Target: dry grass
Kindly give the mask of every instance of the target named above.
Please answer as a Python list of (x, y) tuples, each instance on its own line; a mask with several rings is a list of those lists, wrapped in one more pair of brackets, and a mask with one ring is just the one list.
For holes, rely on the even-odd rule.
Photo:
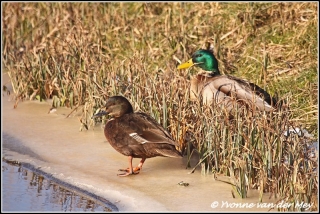
[[(299, 200), (317, 203), (318, 177), (315, 171), (318, 163), (306, 151), (313, 139), (292, 137), (286, 138), (281, 133), (291, 127), (305, 128), (314, 135), (318, 134), (317, 123), (318, 119), (317, 28), (318, 24), (317, 3), (228, 3), (208, 2), (206, 3), (3, 3), (3, 63), (11, 78), (12, 84), (18, 100), (31, 99), (51, 99), (55, 107), (65, 106), (82, 111), (81, 127), (91, 128), (97, 121), (91, 120), (91, 116), (103, 106), (106, 97), (121, 94), (128, 98), (137, 110), (145, 111), (151, 115), (169, 130), (189, 157), (195, 150), (200, 154), (200, 158), (207, 170), (228, 175), (233, 178), (240, 196), (246, 197), (247, 188), (259, 188), (261, 192), (272, 192), (275, 196), (295, 202)], [(187, 60), (196, 49), (203, 47), (207, 41), (213, 42), (222, 73), (246, 78), (289, 103), (291, 110), (273, 114), (258, 113), (254, 118), (248, 118), (242, 109), (235, 113), (236, 120), (227, 120), (227, 114), (217, 109), (210, 109), (188, 100), (189, 74), (176, 69), (178, 62)]]

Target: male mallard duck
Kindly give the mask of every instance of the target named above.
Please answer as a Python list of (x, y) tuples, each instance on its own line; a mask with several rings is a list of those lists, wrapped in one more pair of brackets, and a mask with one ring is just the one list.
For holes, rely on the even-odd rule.
[[(169, 132), (167, 131), (151, 117), (145, 113), (139, 112), (134, 113), (133, 108), (129, 101), (125, 98), (121, 96), (113, 96), (108, 99), (105, 106), (106, 110), (95, 115), (92, 117), (100, 117), (108, 114), (113, 117), (105, 124), (104, 133), (107, 140), (113, 148), (122, 154), (129, 157), (129, 168), (118, 170), (126, 172), (122, 174), (117, 174), (120, 176), (125, 176), (139, 173), (146, 158), (150, 158), (158, 156), (171, 157), (182, 157), (181, 153), (176, 148), (178, 145), (173, 139)], [(132, 158), (142, 158), (138, 166), (134, 168), (132, 166)]]
[(254, 106), (261, 110), (269, 111), (274, 110), (274, 106), (276, 103), (276, 99), (271, 97), (268, 93), (258, 86), (245, 80), (235, 77), (227, 75), (221, 75), (218, 68), (218, 62), (211, 50), (200, 49), (193, 54), (191, 59), (186, 62), (179, 65), (176, 69), (181, 69), (188, 68), (192, 66), (197, 66), (207, 72), (203, 73), (200, 73), (191, 79), (190, 98), (194, 101), (198, 96), (202, 96), (203, 102), (204, 104), (211, 104), (214, 100), (216, 104), (223, 105), (229, 110), (232, 110), (233, 99), (235, 99), (239, 102), (245, 103), (254, 107)]

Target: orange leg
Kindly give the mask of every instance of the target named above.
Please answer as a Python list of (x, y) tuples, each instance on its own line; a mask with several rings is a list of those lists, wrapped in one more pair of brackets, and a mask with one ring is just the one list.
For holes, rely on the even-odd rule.
[(129, 156), (129, 168), (125, 169), (119, 169), (119, 171), (124, 171), (127, 173), (118, 174), (118, 176), (125, 176), (133, 174), (137, 174), (141, 171), (139, 170), (142, 170), (142, 166), (144, 162), (146, 159), (147, 158), (142, 158), (138, 166), (134, 168), (132, 166), (132, 161), (133, 157), (131, 156)]
[(147, 158), (142, 158), (138, 166), (138, 167), (135, 168), (139, 168), (137, 169), (142, 170), (142, 166), (144, 163), (146, 159)]

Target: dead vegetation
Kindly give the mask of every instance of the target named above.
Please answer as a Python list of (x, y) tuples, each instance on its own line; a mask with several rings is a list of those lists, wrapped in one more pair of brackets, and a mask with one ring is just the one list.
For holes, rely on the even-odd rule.
[[(91, 120), (91, 116), (102, 108), (106, 97), (114, 95), (122, 95), (128, 98), (136, 109), (148, 113), (169, 130), (189, 157), (194, 152), (198, 152), (207, 172), (221, 173), (233, 177), (237, 193), (245, 198), (248, 188), (259, 188), (261, 193), (268, 192), (280, 199), (285, 199), (291, 202), (303, 201), (307, 203), (316, 203), (312, 210), (317, 210), (318, 187), (317, 162), (316, 152), (306, 151), (312, 149), (311, 144), (317, 139), (293, 136), (283, 137), (283, 132), (294, 127), (306, 129), (317, 137), (318, 107), (317, 38), (318, 24), (317, 3), (302, 2), (298, 3), (222, 3), (216, 2), (194, 3), (49, 3), (3, 3), (3, 51), (2, 58), (3, 64), (11, 79), (17, 101), (28, 99), (51, 99), (54, 107), (65, 106), (77, 111), (82, 111), (81, 127), (92, 128), (97, 121)], [(176, 69), (177, 64), (189, 58), (195, 50), (205, 46), (206, 41), (213, 43), (215, 53), (220, 63), (220, 70), (224, 73), (248, 79), (288, 103), (290, 110), (273, 114), (262, 113), (253, 118), (246, 117), (246, 112), (235, 111), (236, 119), (228, 121), (226, 113), (213, 109), (209, 109), (196, 102), (190, 102), (188, 91), (190, 74)]]

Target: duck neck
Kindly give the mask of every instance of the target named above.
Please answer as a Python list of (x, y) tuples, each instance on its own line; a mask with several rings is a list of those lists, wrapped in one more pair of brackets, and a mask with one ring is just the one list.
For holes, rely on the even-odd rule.
[(212, 77), (220, 75), (220, 72), (218, 68), (214, 68), (216, 69), (213, 69), (209, 71), (208, 70), (208, 75)]

